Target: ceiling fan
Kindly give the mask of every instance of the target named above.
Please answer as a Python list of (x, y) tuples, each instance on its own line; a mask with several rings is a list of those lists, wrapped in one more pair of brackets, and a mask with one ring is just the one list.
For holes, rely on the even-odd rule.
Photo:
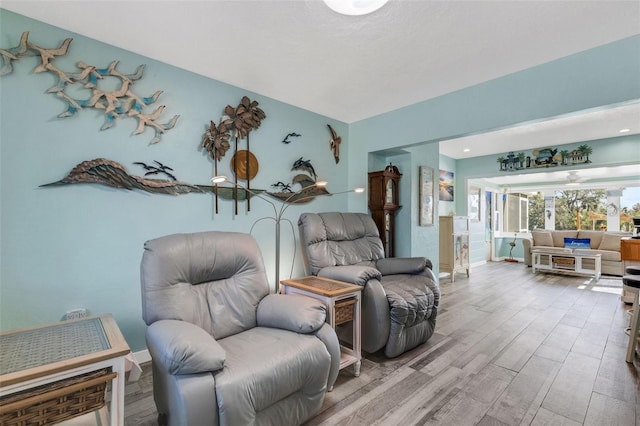
[(577, 171), (569, 171), (566, 179), (567, 181), (566, 185), (577, 185), (580, 183), (584, 182), (586, 179), (579, 176)]

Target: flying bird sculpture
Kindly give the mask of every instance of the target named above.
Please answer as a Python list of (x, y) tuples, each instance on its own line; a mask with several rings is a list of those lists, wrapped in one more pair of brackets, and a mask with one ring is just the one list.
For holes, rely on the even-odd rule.
[(337, 135), (337, 134), (332, 127), (329, 124), (327, 125), (331, 133), (330, 148), (333, 152), (333, 154), (336, 164), (339, 163), (341, 137)]
[(312, 165), (310, 160), (304, 160), (302, 156), (299, 159), (295, 161), (293, 165), (291, 170), (302, 170), (306, 171), (312, 175), (314, 180), (318, 177)]

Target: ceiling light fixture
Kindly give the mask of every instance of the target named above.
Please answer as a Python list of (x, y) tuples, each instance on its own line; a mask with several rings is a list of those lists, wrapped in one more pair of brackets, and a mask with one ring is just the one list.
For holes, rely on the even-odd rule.
[(465, 148), (464, 150), (463, 148), (463, 152), (470, 152), (470, 149), (469, 148)]
[(619, 133), (625, 133), (630, 132), (630, 129), (629, 128), (625, 128), (620, 130), (619, 129)]
[(323, 0), (326, 5), (331, 9), (340, 14), (353, 16), (364, 15), (371, 13), (379, 9), (386, 4), (388, 0)]

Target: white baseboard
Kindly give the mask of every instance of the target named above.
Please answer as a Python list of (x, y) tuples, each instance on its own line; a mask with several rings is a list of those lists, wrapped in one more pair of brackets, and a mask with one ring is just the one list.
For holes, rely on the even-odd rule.
[(135, 352), (133, 354), (138, 364), (146, 363), (151, 361), (151, 357), (149, 351), (146, 349), (141, 351)]

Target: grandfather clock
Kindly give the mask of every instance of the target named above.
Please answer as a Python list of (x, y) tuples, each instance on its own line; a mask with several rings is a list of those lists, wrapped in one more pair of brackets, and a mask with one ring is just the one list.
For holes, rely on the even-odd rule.
[(399, 204), (399, 180), (402, 175), (398, 170), (398, 168), (390, 163), (384, 170), (372, 172), (368, 173), (369, 196), (368, 205), (373, 219), (377, 227), (384, 247), (385, 257), (395, 257), (394, 245), (395, 237), (395, 212), (402, 207)]

